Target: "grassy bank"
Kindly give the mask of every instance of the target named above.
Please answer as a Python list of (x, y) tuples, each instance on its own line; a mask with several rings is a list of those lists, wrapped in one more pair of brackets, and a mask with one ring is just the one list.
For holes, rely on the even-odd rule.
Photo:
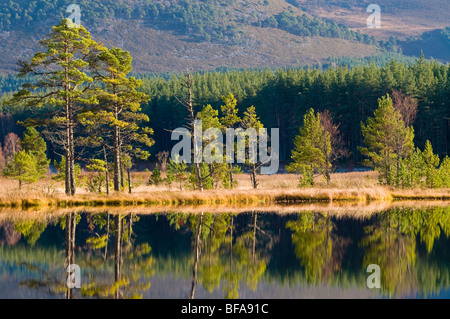
[(331, 203), (342, 202), (367, 203), (374, 201), (381, 201), (385, 202), (400, 201), (438, 200), (445, 201), (450, 200), (450, 189), (398, 189), (378, 185), (376, 173), (371, 172), (333, 174), (331, 184), (327, 185), (320, 177), (316, 178), (315, 187), (298, 189), (298, 176), (291, 174), (283, 174), (268, 176), (259, 176), (259, 184), (258, 189), (252, 189), (248, 175), (244, 174), (237, 175), (238, 187), (232, 190), (226, 189), (207, 190), (203, 192), (181, 189), (172, 186), (169, 190), (168, 186), (146, 186), (149, 173), (135, 173), (133, 179), (136, 186), (131, 194), (124, 192), (112, 193), (108, 195), (101, 193), (89, 193), (83, 187), (79, 187), (75, 196), (71, 197), (64, 195), (63, 184), (54, 182), (49, 178), (34, 184), (24, 186), (20, 191), (16, 182), (5, 179), (0, 179), (0, 206), (17, 208), (40, 207), (78, 207), (82, 206), (95, 207), (150, 206), (163, 206), (174, 207), (188, 205), (240, 205), (244, 206), (273, 204), (280, 205), (292, 205), (302, 203)]

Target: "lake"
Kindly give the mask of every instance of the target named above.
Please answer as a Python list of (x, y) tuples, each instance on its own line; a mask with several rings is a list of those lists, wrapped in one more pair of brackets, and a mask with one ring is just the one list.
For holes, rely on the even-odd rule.
[[(189, 213), (169, 212), (152, 213), (151, 208), (144, 213), (133, 213), (125, 209), (112, 211), (69, 211), (0, 213), (0, 298), (142, 298), (146, 299), (169, 298), (179, 299), (199, 298), (450, 298), (450, 206), (417, 209), (400, 207), (364, 214), (307, 210), (295, 212), (245, 212), (239, 213), (198, 211)], [(68, 265), (76, 265), (68, 281)]]

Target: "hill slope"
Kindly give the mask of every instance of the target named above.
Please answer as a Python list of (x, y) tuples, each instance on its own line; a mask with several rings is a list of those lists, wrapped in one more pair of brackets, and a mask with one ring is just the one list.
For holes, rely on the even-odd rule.
[[(29, 59), (39, 48), (38, 40), (43, 38), (53, 25), (61, 19), (70, 15), (66, 10), (68, 5), (75, 2), (80, 5), (82, 23), (92, 34), (95, 39), (109, 46), (118, 46), (130, 51), (134, 59), (134, 69), (138, 72), (158, 72), (183, 71), (187, 68), (194, 70), (209, 70), (224, 66), (241, 68), (258, 67), (280, 67), (320, 63), (331, 57), (347, 56), (361, 58), (382, 52), (375, 38), (367, 34), (367, 28), (352, 24), (350, 20), (340, 20), (320, 13), (324, 10), (354, 10), (357, 1), (259, 0), (204, 0), (200, 1), (176, 0), (171, 1), (157, 0), (104, 0), (100, 1), (86, 0), (29, 1), (21, 0), (0, 0), (0, 37), (2, 44), (0, 51), (0, 73), (15, 74), (17, 59)], [(361, 19), (365, 20), (369, 14), (365, 12), (359, 12)], [(432, 12), (438, 11), (436, 5), (431, 5)], [(414, 3), (425, 3), (425, 0), (413, 0)], [(403, 3), (408, 1), (394, 0)]]

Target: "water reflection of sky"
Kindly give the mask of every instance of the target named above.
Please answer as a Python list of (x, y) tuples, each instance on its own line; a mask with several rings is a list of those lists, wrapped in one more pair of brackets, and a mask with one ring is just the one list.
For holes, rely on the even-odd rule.
[[(420, 209), (393, 209), (361, 218), (345, 217), (324, 213), (303, 212), (288, 214), (265, 213), (159, 214), (142, 216), (127, 214), (107, 214), (71, 214), (71, 220), (65, 216), (12, 220), (3, 219), (0, 228), (0, 298), (67, 298), (64, 267), (68, 260), (67, 242), (75, 240), (71, 257), (82, 269), (82, 289), (73, 289), (71, 297), (132, 298), (249, 298), (253, 299), (350, 298), (450, 298), (450, 255), (448, 239), (450, 228), (450, 207)], [(368, 264), (379, 264), (381, 271), (381, 289), (367, 289), (366, 282), (368, 274), (365, 270)], [(72, 223), (76, 225), (74, 233), (70, 231)]]

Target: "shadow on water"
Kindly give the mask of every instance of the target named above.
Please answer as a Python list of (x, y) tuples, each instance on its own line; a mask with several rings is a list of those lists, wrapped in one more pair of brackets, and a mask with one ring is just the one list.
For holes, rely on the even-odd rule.
[[(139, 214), (126, 211), (78, 212), (20, 215), (0, 219), (0, 298), (184, 298), (348, 298), (402, 298), (445, 297), (449, 295), (450, 277), (450, 206), (420, 208), (389, 208), (378, 213), (354, 215), (309, 211), (285, 213), (255, 211), (243, 213), (222, 212), (218, 213), (201, 212), (189, 213), (166, 212)], [(381, 288), (369, 288), (367, 267), (372, 264), (379, 265)], [(80, 271), (80, 287), (70, 287), (67, 268), (75, 263)]]

